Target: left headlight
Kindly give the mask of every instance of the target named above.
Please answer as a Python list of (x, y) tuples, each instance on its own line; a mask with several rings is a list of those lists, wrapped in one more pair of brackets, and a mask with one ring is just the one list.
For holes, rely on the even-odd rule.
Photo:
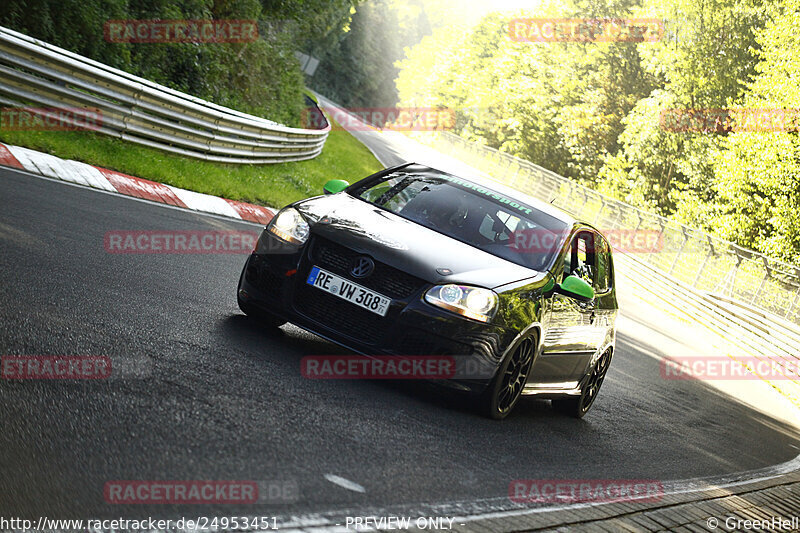
[(309, 227), (308, 223), (296, 209), (290, 207), (282, 210), (274, 217), (267, 228), (272, 234), (285, 241), (293, 244), (302, 245), (308, 239), (309, 233)]
[(490, 290), (483, 288), (464, 286), (453, 284), (435, 286), (427, 291), (425, 295), (425, 301), (431, 304), (448, 310), (469, 318), (483, 322), (488, 322), (494, 315), (497, 309), (498, 299), (497, 294)]

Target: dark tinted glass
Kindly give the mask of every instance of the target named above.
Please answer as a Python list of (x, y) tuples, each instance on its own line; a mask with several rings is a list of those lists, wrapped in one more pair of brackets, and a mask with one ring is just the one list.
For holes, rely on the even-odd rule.
[(597, 282), (595, 286), (595, 291), (598, 293), (606, 292), (611, 286), (611, 256), (609, 248), (605, 241), (597, 236), (596, 240), (597, 260)]
[(443, 234), (515, 263), (538, 270), (548, 270), (568, 229), (564, 222), (519, 201), (482, 186), (444, 174), (438, 175), (408, 173), (400, 171), (386, 176), (376, 183), (371, 183), (353, 192), (355, 196)]

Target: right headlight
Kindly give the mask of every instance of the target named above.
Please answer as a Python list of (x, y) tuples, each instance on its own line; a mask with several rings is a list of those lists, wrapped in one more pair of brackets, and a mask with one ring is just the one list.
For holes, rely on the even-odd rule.
[(472, 319), (487, 323), (494, 315), (497, 309), (498, 301), (497, 294), (489, 289), (451, 284), (434, 286), (425, 293), (425, 301), (431, 304)]
[(301, 245), (307, 241), (309, 234), (309, 227), (308, 223), (300, 213), (294, 208), (289, 207), (280, 211), (273, 219), (267, 227), (268, 231), (284, 241), (294, 244)]

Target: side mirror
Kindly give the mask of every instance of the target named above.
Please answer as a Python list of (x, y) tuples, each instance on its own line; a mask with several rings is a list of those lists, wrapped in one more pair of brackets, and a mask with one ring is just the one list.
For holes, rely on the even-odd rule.
[(555, 291), (566, 296), (582, 302), (589, 302), (595, 298), (595, 293), (591, 285), (582, 279), (574, 275), (570, 275), (565, 278), (561, 284), (555, 286)]
[(347, 188), (349, 185), (348, 181), (337, 179), (327, 181), (323, 189), (325, 194), (335, 194), (342, 191)]

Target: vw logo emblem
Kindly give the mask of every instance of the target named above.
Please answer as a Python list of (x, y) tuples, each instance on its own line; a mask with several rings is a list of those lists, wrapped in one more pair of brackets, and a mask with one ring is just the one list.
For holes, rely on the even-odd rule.
[(357, 258), (351, 272), (352, 275), (357, 278), (363, 278), (369, 276), (373, 271), (375, 266), (373, 260), (365, 256)]

